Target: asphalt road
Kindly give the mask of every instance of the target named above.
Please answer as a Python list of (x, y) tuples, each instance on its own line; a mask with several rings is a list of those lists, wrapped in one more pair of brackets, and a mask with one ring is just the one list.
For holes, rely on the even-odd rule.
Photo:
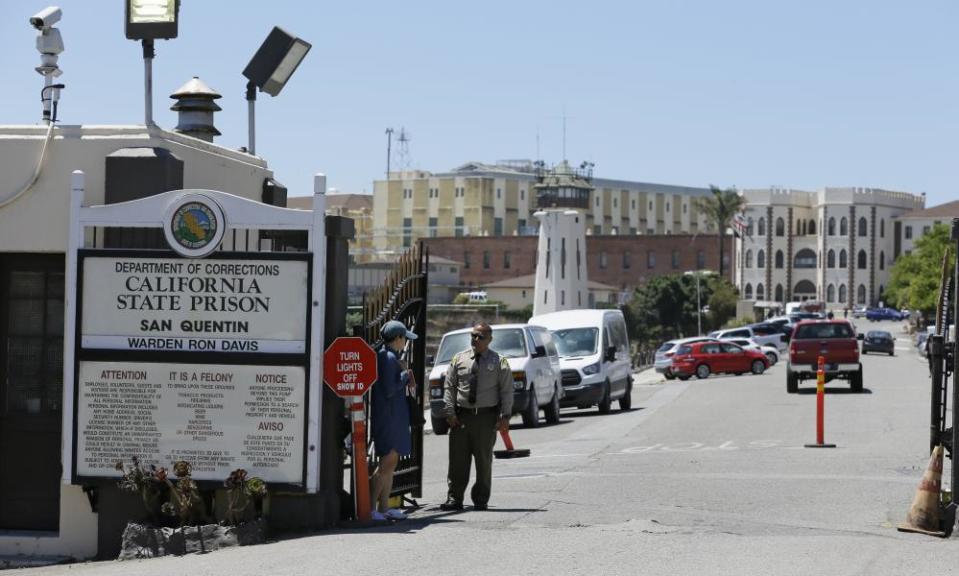
[(488, 512), (441, 513), (436, 506), (445, 499), (446, 436), (426, 436), (426, 494), (408, 520), (380, 528), (330, 532), (198, 556), (127, 562), (103, 562), (25, 570), (23, 574), (119, 575), (124, 574), (376, 574), (392, 572), (430, 574), (763, 574), (804, 575), (951, 574), (959, 571), (959, 541), (896, 532), (895, 526), (904, 519), (928, 458), (929, 383), (925, 362), (913, 350), (898, 323), (860, 323), (860, 331), (881, 327), (898, 335), (896, 357), (864, 356), (865, 392), (853, 395), (843, 381), (826, 385), (826, 441), (838, 444), (836, 449), (809, 449), (802, 446), (815, 440), (815, 382), (805, 382), (799, 394), (786, 394), (784, 360), (761, 376), (725, 376), (666, 382), (650, 371), (638, 375), (633, 411), (602, 416), (594, 410), (565, 410), (561, 424), (525, 430), (515, 418), (514, 443), (533, 451), (530, 459), (495, 461), (493, 495)]

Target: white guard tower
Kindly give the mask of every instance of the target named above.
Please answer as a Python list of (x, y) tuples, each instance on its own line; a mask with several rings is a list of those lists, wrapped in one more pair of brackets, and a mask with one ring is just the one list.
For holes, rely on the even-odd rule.
[(542, 178), (541, 182), (535, 186), (539, 211), (534, 214), (540, 221), (537, 267), (534, 294), (533, 315), (588, 307), (588, 283), (586, 263), (586, 223), (585, 210), (589, 205), (589, 196), (593, 188), (589, 181), (590, 173), (573, 170), (567, 162), (563, 161)]

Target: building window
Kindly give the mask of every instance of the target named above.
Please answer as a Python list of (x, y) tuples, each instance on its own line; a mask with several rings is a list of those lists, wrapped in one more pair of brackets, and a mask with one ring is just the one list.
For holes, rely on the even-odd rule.
[(817, 267), (817, 255), (810, 249), (806, 248), (797, 252), (794, 258), (794, 268), (813, 269)]
[(702, 250), (697, 250), (697, 269), (700, 270), (704, 269), (706, 265), (706, 261), (705, 252)]
[(846, 217), (842, 217), (840, 221), (840, 225), (839, 236), (848, 236), (848, 222)]
[(880, 219), (880, 237), (883, 238), (885, 237), (885, 223), (884, 219)]
[(757, 236), (766, 236), (766, 222), (764, 217), (760, 217), (758, 223), (758, 229)]
[(884, 251), (881, 251), (880, 256), (880, 263), (879, 261), (880, 270), (884, 270), (885, 268), (885, 260)]
[(504, 251), (504, 255), (503, 266), (504, 269), (510, 269), (511, 267), (511, 255), (510, 251), (506, 250), (508, 251)]
[(783, 302), (784, 300), (784, 295), (783, 288), (781, 284), (777, 284), (776, 288), (775, 289), (775, 300), (778, 302)]
[(838, 296), (839, 303), (846, 303), (846, 287), (843, 283), (839, 285), (839, 291), (838, 289), (839, 298)]
[(794, 230), (794, 235), (799, 236), (805, 235), (804, 226), (804, 222), (799, 219), (797, 219), (796, 224), (796, 226)]
[(629, 230), (630, 235), (637, 235), (638, 231), (636, 227), (630, 227)]
[(496, 192), (497, 199), (501, 199), (501, 189), (497, 187)]
[(865, 250), (860, 250), (857, 256), (857, 269), (866, 269), (867, 265), (867, 256)]
[(810, 235), (815, 235), (816, 233), (816, 223), (814, 219), (810, 219), (808, 222), (808, 226), (807, 233)]
[(831, 217), (830, 217), (828, 221), (828, 235), (831, 236), (835, 236), (836, 234), (836, 223), (835, 218)]
[(463, 258), (464, 264), (464, 268), (468, 270), (471, 266), (471, 262), (470, 253), (469, 251), (464, 251)]
[(503, 233), (503, 218), (494, 218), (494, 236), (501, 236)]
[(752, 217), (747, 218), (746, 234), (748, 237), (752, 237), (754, 232), (754, 222)]
[(765, 298), (764, 286), (762, 283), (758, 283), (756, 289), (756, 296), (757, 300), (761, 300)]
[(630, 269), (631, 267), (631, 254), (628, 250), (623, 253), (623, 269)]
[(858, 225), (857, 230), (858, 236), (863, 237), (867, 236), (867, 222), (865, 218), (861, 217), (858, 221)]
[(745, 257), (745, 268), (752, 268), (753, 266), (753, 254), (751, 250), (747, 250)]
[(752, 285), (748, 282), (745, 287), (744, 293), (744, 297), (747, 301), (752, 299)]
[(785, 226), (783, 218), (779, 217), (776, 221), (775, 234), (777, 237), (781, 237), (785, 235)]
[(680, 254), (678, 250), (673, 250), (671, 256), (671, 264), (673, 269), (678, 269), (680, 266)]
[(651, 201), (649, 201), (648, 208), (649, 211), (652, 211), (653, 209), (653, 202)]
[(784, 266), (784, 255), (782, 250), (777, 250), (775, 254), (775, 269), (782, 269)]
[(429, 233), (430, 237), (437, 237), (437, 231), (438, 219), (433, 217), (428, 218)]
[(525, 189), (520, 189), (520, 199), (521, 201), (525, 201)]
[(757, 254), (757, 268), (764, 269), (766, 264), (765, 251), (760, 249)]
[(596, 195), (595, 200), (595, 206), (598, 207), (600, 206), (600, 199), (598, 195)]
[(912, 227), (911, 225), (907, 225), (906, 227), (905, 225), (905, 239), (912, 239)]
[(489, 269), (490, 267), (490, 255), (489, 251), (483, 251), (483, 268), (485, 269)]
[(607, 255), (606, 251), (601, 251), (599, 256), (599, 267), (602, 269), (606, 269), (608, 264), (607, 259)]
[(403, 218), (403, 247), (410, 247), (412, 242), (412, 218)]
[(846, 249), (844, 249), (840, 251), (839, 256), (839, 269), (843, 269), (847, 268), (847, 254), (845, 250)]
[(655, 268), (656, 264), (656, 257), (655, 252), (650, 250), (651, 251), (647, 251), (647, 268), (651, 269)]
[(829, 284), (827, 288), (826, 295), (827, 303), (831, 303), (835, 302), (835, 288), (833, 284)]
[(927, 225), (922, 227), (924, 228), (923, 229), (922, 234), (925, 235), (929, 234), (931, 227)]
[(687, 213), (687, 204), (684, 203), (683, 206), (683, 212), (684, 214)]
[(857, 290), (857, 304), (866, 304), (866, 288), (864, 285), (860, 284)]
[(616, 208), (618, 207), (618, 199), (614, 197), (613, 200), (613, 207)]
[(596, 235), (601, 235), (602, 233), (602, 225), (597, 224), (593, 226), (593, 234)]
[(457, 237), (462, 237), (464, 234), (464, 217), (455, 217), (455, 226), (454, 235)]
[(631, 199), (631, 209), (634, 210), (636, 209), (636, 202), (634, 198), (632, 201)]
[(671, 209), (671, 205), (670, 202), (667, 202), (666, 205), (666, 210), (668, 213)]
[(836, 256), (834, 250), (830, 249), (827, 253), (827, 268), (835, 268), (836, 264)]

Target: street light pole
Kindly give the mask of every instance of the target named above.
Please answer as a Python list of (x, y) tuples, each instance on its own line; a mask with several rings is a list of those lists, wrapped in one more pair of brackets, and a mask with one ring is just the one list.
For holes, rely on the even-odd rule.
[(697, 293), (697, 314), (698, 336), (702, 337), (701, 317), (702, 305), (701, 307), (700, 284), (700, 274), (695, 274), (696, 279)]

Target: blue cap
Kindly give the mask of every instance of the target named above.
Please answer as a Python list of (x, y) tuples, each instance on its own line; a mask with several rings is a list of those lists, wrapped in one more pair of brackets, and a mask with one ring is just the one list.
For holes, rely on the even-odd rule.
[(396, 320), (392, 320), (384, 324), (380, 331), (380, 334), (384, 340), (389, 341), (404, 335), (408, 340), (413, 340), (417, 339), (417, 335), (407, 329), (405, 325), (401, 322)]

